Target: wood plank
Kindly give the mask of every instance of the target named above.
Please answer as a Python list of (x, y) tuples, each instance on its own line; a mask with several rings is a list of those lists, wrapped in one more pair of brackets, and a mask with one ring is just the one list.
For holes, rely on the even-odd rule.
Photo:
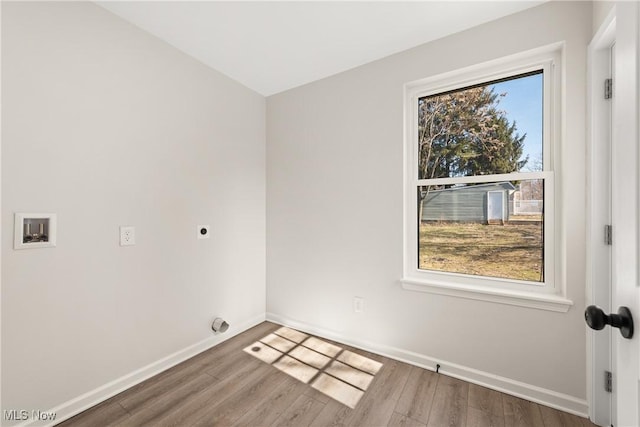
[(270, 366), (252, 358), (251, 362), (239, 370), (236, 374), (214, 384), (199, 393), (192, 395), (190, 399), (179, 406), (175, 406), (172, 411), (157, 419), (158, 424), (165, 426), (177, 426), (192, 425), (207, 414), (207, 412), (213, 410), (224, 403), (228, 399), (235, 394), (259, 380), (269, 373), (278, 372)]
[(262, 403), (255, 405), (233, 424), (237, 426), (267, 426), (273, 424), (296, 400), (303, 392), (307, 385), (293, 378), (286, 378), (279, 386), (271, 387), (268, 386), (269, 391), (268, 396)]
[(87, 410), (57, 425), (63, 427), (68, 427), (72, 426), (77, 427), (94, 427), (96, 424), (96, 420), (100, 420), (100, 425), (106, 427), (119, 425), (129, 418), (129, 414), (117, 401), (110, 399)]
[(205, 370), (212, 368), (220, 363), (220, 361), (236, 354), (238, 350), (243, 348), (254, 342), (259, 340), (265, 336), (269, 335), (273, 331), (278, 329), (278, 325), (268, 322), (264, 322), (256, 326), (192, 358), (192, 363), (196, 363), (201, 366)]
[(388, 424), (388, 427), (426, 427), (426, 424), (420, 422), (401, 414), (397, 412), (394, 412)]
[(325, 405), (319, 414), (311, 423), (309, 427), (335, 427), (347, 425), (347, 420), (353, 411), (354, 410), (332, 399), (330, 399)]
[(514, 427), (543, 427), (544, 425), (538, 405), (532, 402), (521, 399), (513, 396), (503, 395), (503, 401), (506, 425)]
[(385, 359), (382, 367), (373, 380), (370, 387), (360, 401), (354, 410), (349, 416), (347, 421), (349, 425), (359, 426), (386, 425), (390, 420), (395, 407), (409, 377), (411, 370), (411, 366), (407, 364), (389, 359)]
[(498, 415), (469, 406), (467, 410), (467, 427), (505, 427), (505, 421), (504, 416)]
[(312, 398), (324, 404), (328, 403), (331, 399), (331, 398), (317, 390), (311, 387), (310, 387), (305, 390), (305, 396), (311, 397)]
[(395, 408), (396, 412), (425, 424), (428, 422), (429, 417), (436, 389), (438, 374), (427, 370), (413, 366), (411, 370), (408, 380), (399, 399)]
[(588, 419), (580, 417), (548, 407), (542, 405), (538, 405), (543, 421), (545, 427), (580, 427), (595, 426)]
[(463, 381), (441, 374), (439, 374), (436, 390), (429, 419), (427, 425), (435, 427), (445, 427), (443, 426), (456, 427), (465, 426), (467, 417), (467, 409), (469, 384)]
[(504, 418), (503, 394), (499, 392), (474, 384), (469, 384), (469, 396), (468, 405), (481, 411)]
[(236, 361), (239, 357), (236, 351), (254, 340), (279, 327), (273, 323), (264, 322), (228, 340), (223, 343), (193, 357), (143, 382), (136, 385), (115, 397), (128, 412), (136, 412), (141, 405), (145, 405), (168, 390), (178, 387), (196, 377), (203, 371), (207, 371), (207, 367), (216, 372), (214, 368), (218, 366), (221, 358), (227, 357)]
[(281, 327), (273, 323), (265, 322), (96, 406), (62, 423), (64, 427), (89, 426), (168, 426), (219, 425), (327, 426), (461, 426), (466, 424), (471, 427), (498, 426), (574, 426), (595, 427), (588, 420), (412, 366), (348, 346), (321, 339), (344, 349), (384, 364), (355, 408), (351, 409), (241, 350)]
[(505, 427), (503, 398), (502, 393), (481, 386), (469, 384), (469, 395), (467, 417), (467, 427)]
[(248, 384), (242, 389), (230, 396), (220, 404), (207, 408), (202, 417), (192, 424), (188, 425), (201, 426), (222, 425), (227, 426), (232, 425), (246, 413), (256, 406), (268, 400), (273, 389), (279, 387), (281, 383), (292, 379), (285, 374), (270, 367), (271, 371)]
[(120, 424), (122, 427), (132, 427), (146, 425), (158, 425), (161, 419), (171, 414), (174, 408), (182, 406), (187, 402), (195, 395), (211, 386), (217, 380), (209, 375), (202, 373), (197, 377), (175, 389), (168, 390), (162, 395), (143, 405), (134, 413)]
[[(198, 365), (188, 364), (181, 364), (177, 366), (137, 385), (130, 389), (116, 396), (115, 399), (130, 413), (135, 413), (156, 400), (160, 398), (169, 391), (179, 387), (202, 375), (202, 373)], [(210, 381), (216, 381), (214, 378), (209, 376)]]
[(306, 395), (301, 395), (295, 400), (293, 404), (282, 413), (271, 425), (275, 427), (285, 427), (308, 426), (318, 415), (325, 405), (325, 404), (313, 398)]
[[(383, 356), (357, 348), (342, 344), (333, 343), (340, 346), (345, 350), (353, 352), (370, 359), (379, 362), (383, 364), (393, 359), (387, 358)], [(332, 343), (334, 342), (328, 341)]]
[(208, 374), (220, 380), (223, 380), (234, 375), (245, 366), (249, 364), (257, 366), (261, 363), (258, 359), (242, 351), (241, 347), (234, 352), (225, 356), (218, 358), (215, 363), (210, 364), (206, 367), (201, 368)]
[(329, 396), (333, 399), (351, 408), (355, 408), (364, 394), (363, 391), (344, 382), (322, 372), (313, 382), (311, 386), (321, 392)]

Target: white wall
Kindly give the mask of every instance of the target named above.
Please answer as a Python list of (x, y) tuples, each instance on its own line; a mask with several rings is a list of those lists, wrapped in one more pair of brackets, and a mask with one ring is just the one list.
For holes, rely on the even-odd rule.
[[(585, 398), (584, 269), (584, 156), (586, 47), (593, 27), (590, 3), (552, 2), (267, 99), (267, 308), (273, 318), (373, 346), (416, 361), (439, 361), (447, 373), (455, 364), (481, 374), (476, 378), (503, 377), (502, 385), (522, 394), (539, 387), (538, 397), (558, 395), (558, 405), (574, 401), (574, 412)], [(50, 409), (210, 337), (209, 323), (215, 315), (223, 315), (233, 324), (229, 334), (265, 315), (265, 99), (96, 6), (88, 3), (2, 3), (2, 409)], [(402, 272), (402, 85), (410, 81), (562, 40), (566, 40), (566, 129), (563, 185), (566, 211), (562, 229), (566, 243), (567, 290), (575, 306), (565, 314), (400, 290), (398, 281)], [(13, 251), (13, 212), (56, 211), (59, 221), (57, 248)], [(118, 225), (136, 225), (138, 244), (133, 247), (118, 247)], [(196, 224), (211, 223), (214, 237), (199, 241), (195, 237)], [(365, 314), (353, 314), (352, 297), (365, 297)]]
[[(440, 362), (446, 370), (580, 413), (586, 413), (585, 327), (583, 317), (585, 294), (585, 93), (586, 48), (592, 31), (591, 3), (576, 2), (550, 2), (536, 8), (492, 22), (267, 99), (267, 315), (307, 329), (361, 343), (426, 364)], [(560, 228), (566, 247), (566, 284), (568, 296), (575, 304), (566, 314), (401, 290), (399, 280), (402, 274), (403, 222), (403, 83), (560, 41), (566, 41), (566, 110), (562, 183), (565, 213)], [(355, 295), (365, 298), (365, 313), (354, 315), (351, 301)]]
[[(20, 3), (2, 2), (2, 385), (3, 409), (49, 409), (206, 339), (205, 346), (216, 342), (209, 327), (214, 316), (223, 315), (231, 324), (229, 335), (265, 317), (265, 102), (264, 98), (91, 3)], [(58, 216), (58, 239), (56, 248), (13, 251), (13, 212), (55, 212)], [(118, 225), (136, 225), (137, 246), (119, 247)], [(211, 224), (213, 236), (208, 240), (196, 240), (196, 225)]]
[(607, 1), (597, 0), (592, 3), (593, 18), (592, 21), (592, 32), (594, 36), (615, 4), (615, 1)]

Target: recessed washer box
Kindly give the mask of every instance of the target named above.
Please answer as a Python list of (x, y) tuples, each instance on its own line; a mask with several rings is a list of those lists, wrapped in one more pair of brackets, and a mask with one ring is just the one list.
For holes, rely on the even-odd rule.
[(56, 214), (48, 213), (15, 213), (14, 218), (14, 249), (24, 249), (48, 247), (52, 247), (56, 246)]

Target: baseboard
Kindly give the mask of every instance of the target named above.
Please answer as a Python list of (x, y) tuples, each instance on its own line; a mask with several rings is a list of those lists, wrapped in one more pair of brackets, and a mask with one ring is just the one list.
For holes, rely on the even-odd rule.
[(100, 403), (129, 388), (178, 364), (231, 338), (264, 321), (266, 316), (262, 314), (235, 325), (230, 325), (229, 329), (223, 334), (215, 335), (159, 360), (86, 393), (64, 403), (54, 408), (43, 412), (56, 414), (55, 420), (51, 422), (43, 422), (30, 420), (18, 426), (52, 426), (72, 417), (83, 411)]
[(435, 359), (428, 356), (402, 349), (355, 339), (309, 324), (272, 313), (266, 313), (266, 320), (318, 336), (378, 354), (393, 359), (434, 371), (438, 363), (441, 367), (439, 371), (443, 374), (534, 402), (586, 418), (588, 417), (588, 404), (586, 400), (515, 380), (457, 364)]

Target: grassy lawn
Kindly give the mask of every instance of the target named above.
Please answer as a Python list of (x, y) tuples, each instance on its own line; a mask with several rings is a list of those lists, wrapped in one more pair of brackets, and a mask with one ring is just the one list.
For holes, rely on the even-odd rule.
[(542, 223), (532, 224), (487, 225), (478, 223), (431, 223), (423, 222), (420, 227), (420, 268), (424, 269), (505, 278), (534, 281), (542, 281), (543, 258)]

